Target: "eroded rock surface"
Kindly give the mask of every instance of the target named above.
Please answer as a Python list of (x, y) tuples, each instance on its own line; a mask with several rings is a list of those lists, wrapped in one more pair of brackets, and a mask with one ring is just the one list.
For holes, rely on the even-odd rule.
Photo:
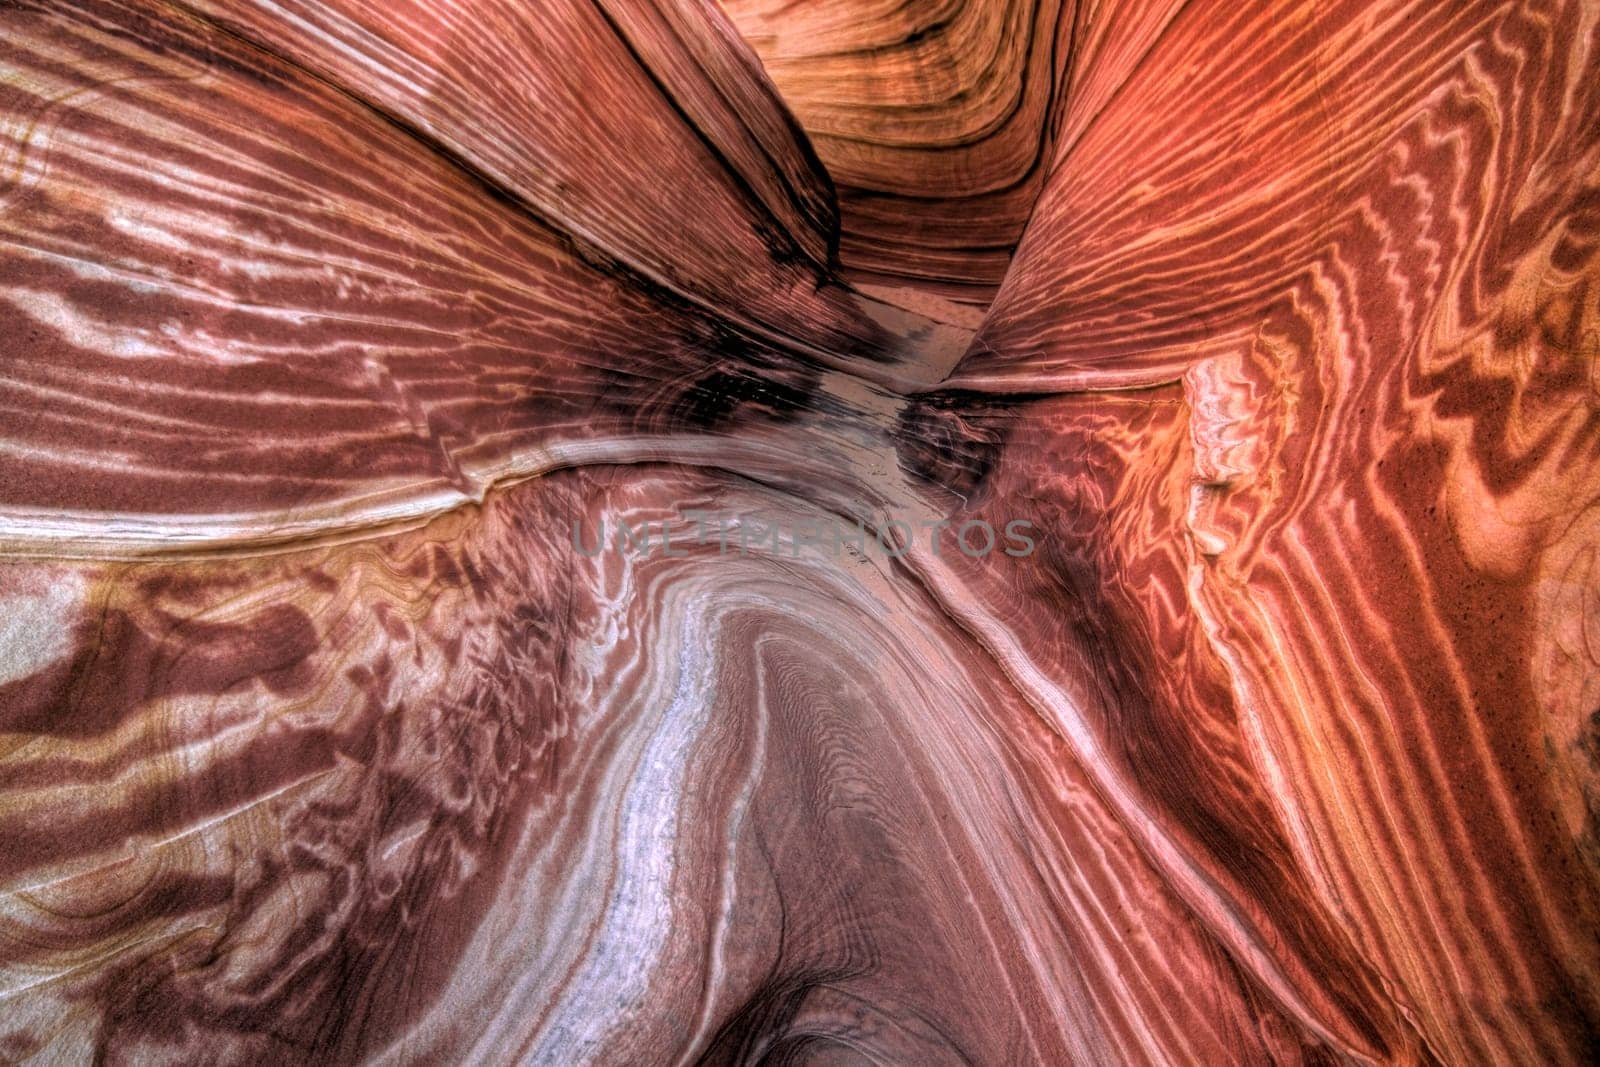
[(1600, 1042), (1600, 8), (1588, 3), (1185, 3), (376, 0), (21, 0), (0, 7), (0, 1061), (50, 1063), (1588, 1063)]

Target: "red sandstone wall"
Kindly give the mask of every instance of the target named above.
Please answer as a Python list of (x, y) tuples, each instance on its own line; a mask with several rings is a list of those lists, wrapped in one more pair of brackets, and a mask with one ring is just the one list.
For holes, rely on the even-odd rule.
[[(1597, 1046), (1600, 553), (1600, 8), (1580, 3), (772, 3), (23, 0), (0, 11), (0, 1062), (1587, 1063)], [(1033, 552), (961, 552), (962, 523), (1029, 523)], [(666, 532), (672, 551), (583, 546), (622, 524)], [(692, 510), (741, 521), (727, 542), (697, 543)], [(795, 548), (786, 538), (814, 523), (860, 541)]]

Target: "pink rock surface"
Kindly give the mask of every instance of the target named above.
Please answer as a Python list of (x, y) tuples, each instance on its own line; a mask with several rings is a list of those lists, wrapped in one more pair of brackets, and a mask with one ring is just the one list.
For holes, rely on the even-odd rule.
[(1600, 9), (1591, 3), (1142, 4), (427, 0), (25, 0), (0, 6), (0, 1063), (1589, 1063), (1600, 1045), (1600, 239)]

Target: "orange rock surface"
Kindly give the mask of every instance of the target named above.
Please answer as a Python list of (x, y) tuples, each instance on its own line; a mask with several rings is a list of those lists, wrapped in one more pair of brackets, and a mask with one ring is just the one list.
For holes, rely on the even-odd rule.
[(0, 3), (0, 1063), (1586, 1064), (1600, 1048), (1600, 10), (1592, 0), (1140, 3), (1060, 0), (15, 0)]

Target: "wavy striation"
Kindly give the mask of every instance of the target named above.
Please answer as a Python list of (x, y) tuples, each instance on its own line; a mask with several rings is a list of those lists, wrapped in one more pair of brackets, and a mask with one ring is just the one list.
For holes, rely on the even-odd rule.
[(1052, 152), (1073, 44), (1074, 5), (1053, 0), (944, 0), (907, 3), (900, 0), (860, 0), (844, 4), (779, 0), (723, 0), (724, 8), (753, 46), (838, 185), (841, 230), (839, 253), (845, 276), (879, 290), (925, 292), (981, 306), (994, 297), (1041, 188)]
[(1576, 1063), (1600, 1045), (1600, 62), (1600, 6), (1576, 3), (881, 3), (430, 0), (21, 0), (0, 6), (0, 1061), (8, 1063)]

